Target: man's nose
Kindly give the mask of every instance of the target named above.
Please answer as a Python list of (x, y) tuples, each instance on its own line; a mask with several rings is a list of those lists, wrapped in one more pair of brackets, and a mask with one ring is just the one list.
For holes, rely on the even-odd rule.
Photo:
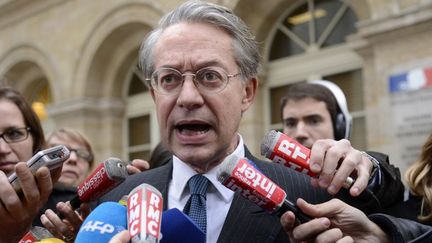
[(204, 100), (202, 95), (195, 83), (194, 80), (194, 76), (192, 75), (185, 75), (184, 78), (183, 84), (177, 98), (177, 104), (188, 109), (192, 109), (196, 107), (200, 106), (204, 104)]
[(305, 123), (300, 121), (299, 123), (298, 121), (295, 131), (295, 137), (301, 138), (305, 138), (309, 136), (308, 133), (309, 135), (308, 131), (308, 127)]

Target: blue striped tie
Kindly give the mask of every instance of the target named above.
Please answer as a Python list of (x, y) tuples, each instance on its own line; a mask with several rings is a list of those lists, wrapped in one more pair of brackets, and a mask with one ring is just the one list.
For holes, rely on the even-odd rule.
[(209, 180), (204, 176), (197, 174), (190, 178), (188, 182), (189, 187), (191, 195), (182, 211), (186, 214), (202, 229), (205, 234), (206, 232), (206, 192), (209, 185)]

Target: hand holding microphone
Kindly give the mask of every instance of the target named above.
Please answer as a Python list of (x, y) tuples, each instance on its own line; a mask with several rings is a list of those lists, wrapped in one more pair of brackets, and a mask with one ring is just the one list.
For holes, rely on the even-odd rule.
[(157, 189), (150, 185), (146, 184), (142, 184), (132, 190), (128, 195), (126, 200), (122, 199), (120, 203), (108, 202), (103, 203), (96, 208), (85, 220), (80, 229), (75, 242), (77, 243), (92, 242), (107, 242), (109, 241), (114, 243), (129, 242), (130, 238), (132, 243), (142, 243), (159, 242), (160, 238), (161, 220), (163, 205), (162, 195)]
[(127, 171), (129, 175), (135, 174), (150, 169), (150, 165), (149, 162), (146, 161), (141, 159), (135, 159), (131, 161), (130, 164), (127, 165)]
[(77, 209), (82, 202), (88, 202), (99, 198), (118, 185), (125, 180), (128, 175), (126, 165), (122, 160), (115, 158), (109, 158), (102, 163), (94, 170), (92, 174), (85, 179), (77, 188), (77, 195), (70, 202), (73, 209)]
[[(334, 140), (319, 140), (313, 145), (311, 150), (307, 148), (295, 140), (282, 133), (273, 130), (266, 135), (261, 145), (261, 154), (267, 158), (273, 161), (284, 165), (299, 172), (309, 175), (313, 178), (313, 184), (326, 188), (329, 193), (334, 194), (338, 192), (341, 186), (349, 190), (353, 196), (359, 195), (367, 186), (369, 178), (369, 169), (367, 163), (364, 163), (364, 157), (360, 151), (353, 149), (348, 140), (332, 141)], [(355, 173), (357, 177), (356, 181), (348, 175)], [(311, 159), (314, 164), (313, 166), (310, 165)]]
[[(51, 210), (47, 210), (41, 217), (41, 221), (44, 226), (57, 237), (73, 237), (76, 233), (82, 222), (90, 212), (88, 205), (83, 203), (92, 201), (97, 199), (124, 181), (127, 176), (127, 172), (125, 163), (119, 159), (115, 158), (110, 158), (99, 164), (99, 165), (78, 187), (77, 194), (70, 202), (70, 204), (61, 202), (57, 205), (57, 209), (66, 220), (62, 220), (57, 214)], [(80, 206), (81, 215), (74, 211)]]
[(233, 156), (228, 160), (223, 163), (218, 175), (218, 180), (226, 187), (234, 191), (238, 191), (242, 196), (256, 204), (270, 213), (275, 214), (280, 217), (284, 213), (287, 211), (292, 211), (298, 220), (303, 223), (309, 221), (310, 217), (302, 213), (293, 202), (286, 199), (287, 195), (285, 191), (258, 170), (245, 159), (238, 158), (237, 156)]

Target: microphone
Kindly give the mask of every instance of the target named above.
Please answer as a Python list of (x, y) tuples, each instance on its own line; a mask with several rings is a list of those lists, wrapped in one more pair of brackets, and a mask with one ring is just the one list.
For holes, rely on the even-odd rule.
[(32, 226), (30, 230), (20, 239), (19, 243), (30, 243), (35, 242), (42, 239), (52, 237), (54, 236), (46, 229), (42, 227), (36, 226)]
[[(283, 133), (272, 130), (265, 136), (261, 145), (261, 154), (274, 162), (279, 163), (287, 167), (308, 175), (312, 177), (318, 177), (319, 175), (315, 173), (310, 170), (310, 149), (309, 149), (298, 142), (295, 139), (291, 138)], [(348, 190), (354, 182), (354, 178), (348, 177), (342, 186)]]
[(148, 184), (141, 184), (129, 193), (127, 201), (127, 217), (128, 227), (132, 243), (139, 243), (143, 242), (148, 243), (154, 243), (159, 242), (160, 238), (161, 223), (161, 219), (163, 207), (163, 201), (162, 194), (154, 187)]
[(108, 242), (113, 236), (122, 231), (127, 229), (127, 216), (126, 218), (127, 211), (126, 207), (116, 202), (104, 202), (98, 206), (90, 213), (81, 226), (79, 230), (76, 238), (74, 243), (86, 243), (90, 242), (95, 243), (104, 243)]
[(297, 220), (298, 220), (302, 223), (309, 221), (311, 218), (300, 211), (294, 203), (286, 199), (286, 192), (262, 173), (249, 163), (247, 159), (244, 159), (234, 156), (222, 163), (217, 177), (219, 182), (220, 182), (226, 187), (234, 191), (238, 191), (242, 196), (256, 204), (270, 213), (280, 216), (287, 211), (292, 211), (295, 215)]
[(92, 174), (87, 177), (77, 188), (77, 194), (74, 198), (69, 201), (73, 209), (77, 209), (82, 202), (86, 202), (98, 199), (100, 197), (118, 185), (125, 180), (128, 174), (125, 163), (121, 160), (117, 158), (109, 158), (98, 165), (98, 167), (94, 170)]
[(191, 242), (198, 243), (205, 243), (206, 237), (203, 231), (185, 214), (177, 208), (173, 208), (162, 212), (162, 218), (161, 231), (162, 237), (160, 243), (187, 243)]

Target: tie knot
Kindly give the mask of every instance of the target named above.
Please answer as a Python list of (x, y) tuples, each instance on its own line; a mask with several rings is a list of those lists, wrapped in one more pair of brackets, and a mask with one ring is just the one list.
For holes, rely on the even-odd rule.
[(188, 182), (189, 188), (191, 195), (193, 194), (197, 194), (201, 195), (205, 197), (206, 195), (207, 189), (209, 185), (209, 181), (205, 176), (198, 174), (190, 178)]

